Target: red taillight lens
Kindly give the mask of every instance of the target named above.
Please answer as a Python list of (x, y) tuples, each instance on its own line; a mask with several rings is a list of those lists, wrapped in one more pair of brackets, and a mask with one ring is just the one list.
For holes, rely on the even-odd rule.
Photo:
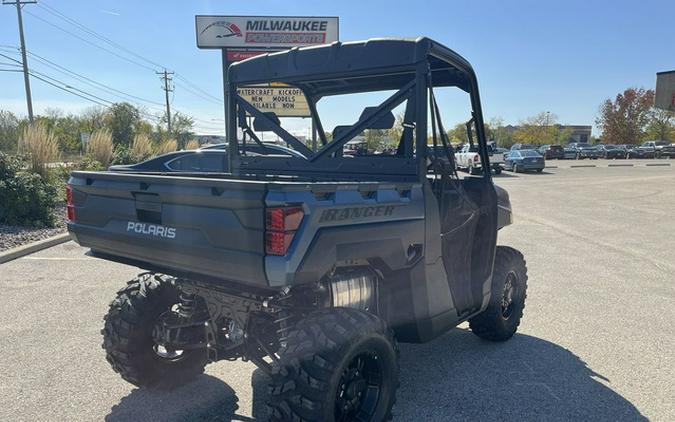
[(72, 187), (69, 185), (66, 186), (67, 213), (67, 217), (69, 221), (74, 221), (75, 219), (75, 210), (73, 202), (73, 196)]
[(301, 206), (287, 206), (285, 207), (271, 207), (266, 209), (266, 226), (265, 239), (266, 253), (270, 255), (275, 255), (282, 256), (286, 254), (295, 234), (301, 222), (304, 214)]

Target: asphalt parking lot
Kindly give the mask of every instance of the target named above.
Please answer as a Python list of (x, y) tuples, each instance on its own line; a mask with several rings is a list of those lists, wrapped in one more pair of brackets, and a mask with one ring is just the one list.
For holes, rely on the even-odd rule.
[[(672, 325), (675, 318), (675, 232), (672, 213), (675, 208), (675, 166), (606, 167), (601, 159), (595, 168), (547, 168), (543, 174), (503, 174), (495, 180), (510, 192), (516, 223), (500, 233), (500, 243), (515, 246), (525, 254), (529, 269), (528, 300), (520, 332), (508, 343), (494, 344), (478, 340), (464, 326), (424, 345), (403, 345), (401, 356), (401, 384), (394, 420), (407, 421), (508, 420), (675, 420), (675, 330)], [(70, 242), (0, 266), (0, 285), (3, 293), (0, 320), (0, 421), (185, 420), (249, 421), (265, 419), (265, 376), (250, 363), (222, 362), (208, 366), (206, 376), (174, 392), (153, 392), (133, 388), (112, 372), (104, 358), (99, 331), (105, 311), (116, 290), (137, 273), (137, 269), (90, 258), (75, 244)]]

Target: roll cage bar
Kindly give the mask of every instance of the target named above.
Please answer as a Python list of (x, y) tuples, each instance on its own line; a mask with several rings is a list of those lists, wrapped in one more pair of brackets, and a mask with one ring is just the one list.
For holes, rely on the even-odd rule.
[[(281, 175), (302, 177), (314, 180), (405, 181), (410, 182), (423, 181), (427, 174), (427, 111), (431, 115), (433, 140), (436, 145), (436, 128), (441, 128), (440, 137), (450, 163), (454, 163), (454, 155), (443, 129), (433, 91), (434, 87), (456, 86), (469, 94), (480, 155), (485, 168), (489, 168), (489, 159), (476, 77), (469, 63), (455, 52), (428, 38), (419, 38), (414, 40), (380, 39), (349, 43), (335, 43), (316, 47), (296, 48), (288, 51), (263, 55), (230, 65), (228, 79), (227, 132), (231, 173), (240, 176)], [(313, 121), (319, 133), (322, 148), (313, 151), (284, 129), (274, 117), (260, 111), (237, 94), (237, 86), (282, 82), (301, 89), (306, 96)], [(322, 124), (316, 109), (317, 102), (324, 96), (395, 89), (394, 94), (379, 104), (373, 113), (363, 116), (330, 142), (325, 137)], [(347, 142), (398, 106), (406, 101), (403, 132), (395, 156), (342, 157), (342, 149)], [(251, 156), (241, 155), (237, 128), (250, 135), (254, 135), (245, 117), (246, 113), (261, 121), (287, 143), (308, 158)], [(261, 143), (257, 136), (250, 136), (254, 142)], [(491, 177), (487, 170), (484, 177)]]

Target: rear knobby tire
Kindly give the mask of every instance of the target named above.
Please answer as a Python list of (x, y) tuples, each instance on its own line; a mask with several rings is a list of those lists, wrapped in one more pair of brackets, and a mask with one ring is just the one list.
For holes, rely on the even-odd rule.
[[(480, 314), (470, 319), (469, 324), (474, 334), (481, 338), (492, 341), (505, 341), (512, 337), (520, 323), (525, 305), (527, 285), (527, 269), (525, 260), (520, 252), (512, 248), (504, 246), (498, 246), (496, 252), (492, 281), (491, 297), (488, 307)], [(510, 294), (510, 302), (508, 298), (507, 283), (515, 287)]]
[(154, 274), (143, 274), (129, 281), (127, 286), (119, 291), (115, 300), (111, 303), (108, 314), (104, 317), (103, 340), (103, 347), (106, 352), (106, 358), (115, 372), (119, 373), (123, 379), (139, 387), (168, 389), (177, 387), (190, 381), (203, 372), (207, 362), (206, 353), (202, 350), (184, 351), (178, 357), (165, 353), (163, 358), (157, 351), (152, 335), (153, 330), (159, 316), (179, 301), (177, 289), (166, 279)]
[[(398, 348), (392, 332), (380, 318), (359, 310), (344, 308), (334, 308), (316, 311), (299, 322), (289, 333), (279, 352), (280, 360), (275, 366), (271, 377), (269, 409), (271, 421), (314, 421), (331, 422), (356, 420), (377, 422), (391, 420), (396, 391), (399, 385)], [(351, 407), (346, 403), (349, 397), (353, 398)], [(344, 411), (346, 405), (350, 411)], [(364, 389), (364, 384), (370, 387)]]

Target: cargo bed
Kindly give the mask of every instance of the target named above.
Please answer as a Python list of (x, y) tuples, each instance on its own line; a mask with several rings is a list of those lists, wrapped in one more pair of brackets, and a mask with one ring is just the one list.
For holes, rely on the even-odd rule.
[(191, 273), (263, 286), (267, 285), (264, 269), (264, 202), (267, 189), (265, 182), (215, 178), (99, 172), (74, 172), (70, 178), (76, 220), (68, 223), (69, 232), (80, 245), (91, 248), (94, 254), (104, 254), (118, 259), (148, 264), (148, 268), (159, 268), (168, 273)]

